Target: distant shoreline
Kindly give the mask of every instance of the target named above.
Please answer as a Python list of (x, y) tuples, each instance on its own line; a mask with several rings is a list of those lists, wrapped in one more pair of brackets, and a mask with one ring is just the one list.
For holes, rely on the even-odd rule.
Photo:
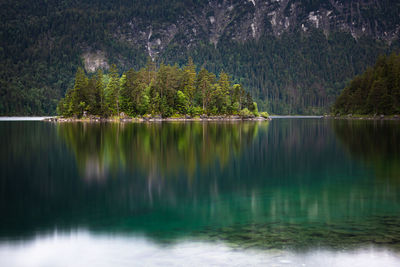
[(325, 118), (341, 120), (392, 120), (396, 121), (400, 120), (400, 115), (358, 115), (348, 114), (346, 115), (337, 116), (333, 115), (327, 115), (323, 117)]
[(270, 115), (270, 118), (273, 119), (320, 119), (325, 117), (321, 115), (320, 115)]

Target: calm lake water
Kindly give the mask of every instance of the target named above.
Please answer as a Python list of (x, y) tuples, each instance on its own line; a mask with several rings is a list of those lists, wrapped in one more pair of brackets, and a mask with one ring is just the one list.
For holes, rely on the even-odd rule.
[(209, 265), (328, 266), (400, 266), (400, 121), (354, 121), (311, 118), (276, 118), (270, 122), (216, 123), (180, 123), (124, 124), (108, 123), (100, 124), (74, 123), (56, 124), (38, 121), (0, 121), (0, 266), (77, 266), (188, 265), (200, 266)]

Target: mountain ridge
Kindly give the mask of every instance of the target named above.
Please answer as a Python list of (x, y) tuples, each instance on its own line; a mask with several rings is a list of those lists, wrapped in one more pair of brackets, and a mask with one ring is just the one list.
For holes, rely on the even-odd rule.
[(0, 58), (3, 68), (0, 74), (0, 114), (53, 114), (58, 101), (73, 84), (73, 76), (78, 66), (85, 66), (89, 73), (100, 67), (105, 69), (115, 62), (121, 70), (143, 67), (149, 55), (154, 61), (182, 65), (190, 55), (198, 66), (203, 66), (213, 72), (227, 71), (234, 79), (248, 87), (258, 100), (260, 107), (274, 113), (287, 114), (292, 113), (309, 114), (326, 112), (347, 81), (374, 63), (379, 54), (386, 54), (399, 48), (400, 4), (394, 1), (359, 0), (355, 1), (313, 0), (298, 0), (204, 1), (200, 0), (172, 1), (131, 1), (123, 0), (111, 3), (103, 0), (65, 1), (44, 0), (33, 3), (25, 0), (15, 1), (6, 0), (0, 6), (3, 20), (0, 26), (1, 47)]

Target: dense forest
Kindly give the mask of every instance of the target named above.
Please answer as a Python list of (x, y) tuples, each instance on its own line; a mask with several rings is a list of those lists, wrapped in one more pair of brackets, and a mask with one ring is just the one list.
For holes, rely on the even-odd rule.
[[(204, 114), (212, 115), (229, 114), (238, 114), (242, 116), (259, 116), (257, 105), (253, 100), (250, 93), (246, 93), (240, 84), (233, 84), (226, 72), (220, 72), (218, 79), (215, 74), (209, 72), (203, 68), (196, 74), (196, 67), (190, 57), (188, 63), (183, 69), (176, 66), (162, 64), (157, 68), (155, 63), (149, 60), (146, 66), (138, 71), (130, 69), (120, 77), (116, 66), (112, 65), (108, 75), (104, 75), (100, 69), (88, 79), (83, 69), (79, 68), (76, 74), (74, 87), (67, 91), (66, 96), (59, 102), (57, 110), (60, 115), (67, 117), (80, 117), (88, 115), (95, 115), (103, 117), (119, 116), (122, 112), (127, 115), (134, 117), (148, 114), (159, 115), (163, 117), (180, 116), (184, 115), (197, 116)], [(268, 113), (262, 113), (266, 118)]]
[[(0, 115), (34, 115), (55, 114), (58, 102), (73, 85), (73, 77), (79, 67), (84, 68), (83, 53), (102, 51), (109, 66), (115, 64), (122, 73), (131, 68), (139, 69), (145, 66), (150, 49), (156, 50), (159, 38), (164, 48), (157, 50), (154, 58), (157, 64), (162, 63), (183, 66), (189, 56), (200, 67), (217, 74), (223, 70), (230, 74), (234, 82), (242, 84), (252, 95), (260, 108), (276, 114), (320, 114), (327, 111), (341, 90), (350, 79), (372, 65), (380, 54), (387, 54), (399, 48), (398, 39), (388, 42), (366, 35), (355, 39), (350, 32), (334, 31), (326, 32), (321, 29), (309, 27), (306, 32), (299, 23), (279, 35), (264, 31), (259, 38), (235, 39), (233, 30), (247, 18), (248, 14), (257, 11), (251, 2), (231, 1), (237, 6), (231, 28), (220, 34), (217, 45), (210, 42), (209, 24), (200, 25), (196, 37), (191, 43), (183, 23), (194, 14), (201, 14), (210, 1), (201, 0), (137, 1), (124, 0), (116, 1), (94, 0), (65, 0), (61, 1), (47, 0), (5, 0), (0, 2), (0, 65)], [(400, 8), (394, 1), (385, 0), (381, 6), (384, 10), (362, 9), (364, 16), (385, 25), (396, 25)], [(300, 1), (307, 13), (325, 6), (330, 1)], [(165, 43), (162, 34), (175, 26), (177, 31)], [(148, 37), (148, 45), (137, 40), (142, 32)], [(217, 19), (217, 10), (204, 14), (206, 23), (212, 15)], [(378, 31), (384, 32), (384, 28), (377, 27)], [(269, 22), (265, 21), (266, 28), (270, 27)]]
[(387, 115), (396, 114), (400, 114), (400, 54), (393, 53), (389, 56), (380, 56), (374, 67), (368, 68), (362, 75), (356, 76), (342, 92), (336, 101), (333, 107), (333, 113), (348, 114), (383, 114)]

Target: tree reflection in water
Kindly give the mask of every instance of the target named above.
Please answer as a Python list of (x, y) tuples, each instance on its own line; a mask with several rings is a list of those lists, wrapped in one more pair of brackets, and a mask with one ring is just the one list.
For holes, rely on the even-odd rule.
[[(253, 122), (243, 123), (178, 123), (124, 124), (115, 123), (107, 124), (79, 123), (60, 124), (57, 131), (74, 154), (82, 176), (88, 180), (102, 180), (113, 176), (122, 171), (134, 171), (138, 169), (148, 174), (148, 179), (155, 179), (169, 175), (185, 174), (190, 180), (198, 168), (205, 170), (217, 163), (221, 169), (228, 164), (230, 158), (239, 156), (242, 148), (251, 144), (257, 134), (259, 125)], [(264, 122), (263, 127), (269, 124)]]
[(373, 168), (377, 177), (393, 185), (400, 185), (400, 125), (398, 121), (372, 121), (362, 120), (358, 121), (354, 120), (333, 120), (332, 124), (335, 134), (351, 156), (361, 161), (369, 167)]
[(285, 119), (259, 123), (227, 123), (97, 124), (73, 123), (66, 124), (32, 123), (0, 124), (0, 134), (4, 142), (0, 164), (1, 197), (0, 208), (3, 218), (0, 222), (0, 237), (10, 238), (36, 235), (42, 231), (87, 229), (91, 232), (143, 235), (157, 241), (175, 241), (181, 238), (196, 238), (227, 242), (239, 247), (278, 248), (313, 248), (323, 246), (340, 249), (375, 244), (400, 251), (400, 229), (399, 225), (400, 197), (398, 183), (399, 169), (399, 126), (388, 122), (373, 122)]

